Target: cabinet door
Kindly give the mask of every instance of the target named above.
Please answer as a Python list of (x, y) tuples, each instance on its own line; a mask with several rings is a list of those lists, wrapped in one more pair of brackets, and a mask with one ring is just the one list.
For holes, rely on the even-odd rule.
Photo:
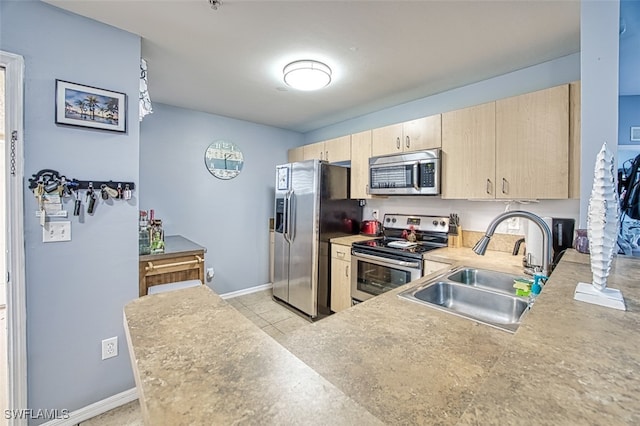
[(515, 198), (566, 199), (568, 195), (569, 90), (568, 84), (548, 89), (496, 101), (496, 173), (497, 183), (496, 198), (511, 199)]
[(442, 114), (442, 198), (457, 199), (493, 199), (495, 195), (495, 102), (483, 104)]
[(372, 156), (378, 156), (404, 152), (403, 151), (403, 145), (402, 141), (403, 131), (403, 124), (402, 123), (379, 128), (372, 130), (372, 144), (371, 152)]
[(325, 155), (324, 159), (330, 162), (338, 162), (349, 161), (351, 157), (351, 137), (352, 136), (348, 135), (326, 141), (325, 142)]
[(350, 272), (351, 262), (334, 258), (332, 258), (331, 275), (331, 288), (330, 307), (333, 312), (339, 312), (348, 308), (351, 306), (350, 283)]
[(371, 148), (372, 130), (366, 131), (351, 135), (351, 184), (350, 198), (357, 199), (372, 198), (368, 193), (369, 177), (369, 159), (371, 156)]
[(414, 120), (403, 123), (403, 146), (404, 151), (414, 151), (441, 147), (441, 114), (435, 115)]
[(303, 146), (304, 160), (309, 160), (313, 159), (324, 160), (325, 152), (325, 142), (323, 141)]
[(304, 155), (303, 148), (305, 147), (299, 147), (288, 150), (288, 162), (290, 163), (302, 161), (304, 160)]

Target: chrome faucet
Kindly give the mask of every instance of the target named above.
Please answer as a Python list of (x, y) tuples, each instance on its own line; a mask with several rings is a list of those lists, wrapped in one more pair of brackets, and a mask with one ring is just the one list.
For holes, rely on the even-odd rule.
[(528, 211), (515, 210), (505, 212), (499, 215), (492, 220), (488, 227), (485, 235), (477, 242), (473, 248), (474, 252), (479, 255), (484, 255), (491, 238), (500, 223), (507, 219), (515, 217), (520, 217), (528, 219), (534, 222), (539, 228), (543, 235), (543, 254), (542, 259), (543, 263), (541, 272), (546, 276), (550, 275), (552, 267), (552, 242), (551, 231), (547, 223), (538, 216)]

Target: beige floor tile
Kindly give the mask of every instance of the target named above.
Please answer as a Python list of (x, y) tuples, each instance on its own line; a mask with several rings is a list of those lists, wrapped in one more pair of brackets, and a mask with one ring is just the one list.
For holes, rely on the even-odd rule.
[(264, 300), (254, 304), (246, 307), (256, 314), (260, 314), (282, 307), (272, 300)]
[(250, 308), (243, 306), (239, 306), (241, 307), (234, 307), (237, 311), (241, 313), (244, 317), (256, 315), (255, 311), (254, 313)]
[(262, 328), (263, 331), (276, 340), (284, 337), (284, 334), (272, 325), (268, 325), (268, 326)]
[(236, 298), (232, 298), (226, 299), (226, 302), (235, 307), (240, 307), (244, 306), (238, 297), (234, 297)]
[(275, 327), (280, 331), (285, 334), (290, 333), (299, 329), (303, 327), (308, 326), (312, 323), (296, 315), (278, 322), (271, 324)]
[(291, 317), (295, 314), (283, 307), (277, 306), (273, 309), (259, 314), (259, 316), (266, 320), (271, 324), (278, 322)]
[(249, 306), (259, 303), (266, 300), (271, 300), (272, 294), (271, 289), (263, 291), (257, 292), (235, 298), (244, 305)]
[(261, 328), (270, 325), (268, 322), (256, 314), (252, 314), (254, 315), (245, 315), (247, 319), (248, 319), (252, 322), (257, 326)]

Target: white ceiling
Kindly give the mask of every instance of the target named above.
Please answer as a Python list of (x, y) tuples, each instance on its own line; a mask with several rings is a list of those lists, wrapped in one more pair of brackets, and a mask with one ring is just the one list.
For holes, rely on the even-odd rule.
[[(570, 54), (580, 51), (580, 2), (576, 0), (539, 0), (353, 1), (302, 0), (274, 1), (224, 0), (219, 10), (213, 10), (207, 0), (45, 0), (51, 4), (142, 36), (142, 56), (147, 60), (150, 95), (154, 101), (297, 131), (304, 132)], [(323, 61), (333, 69), (333, 81), (327, 88), (316, 92), (300, 92), (286, 87), (282, 81), (282, 69), (289, 61), (309, 58)]]

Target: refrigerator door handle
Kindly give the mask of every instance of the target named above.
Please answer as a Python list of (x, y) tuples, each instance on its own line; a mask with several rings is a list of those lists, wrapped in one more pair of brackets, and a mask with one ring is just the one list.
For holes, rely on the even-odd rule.
[(289, 236), (290, 222), (289, 224), (290, 216), (290, 191), (286, 191), (285, 196), (284, 215), (283, 222), (283, 228), (284, 226), (283, 235), (284, 239), (289, 243), (292, 243)]
[(296, 229), (295, 228), (296, 216), (295, 193), (292, 189), (289, 194), (288, 203), (288, 208), (287, 206), (288, 213), (287, 218), (288, 222), (287, 231), (290, 244), (295, 240)]

